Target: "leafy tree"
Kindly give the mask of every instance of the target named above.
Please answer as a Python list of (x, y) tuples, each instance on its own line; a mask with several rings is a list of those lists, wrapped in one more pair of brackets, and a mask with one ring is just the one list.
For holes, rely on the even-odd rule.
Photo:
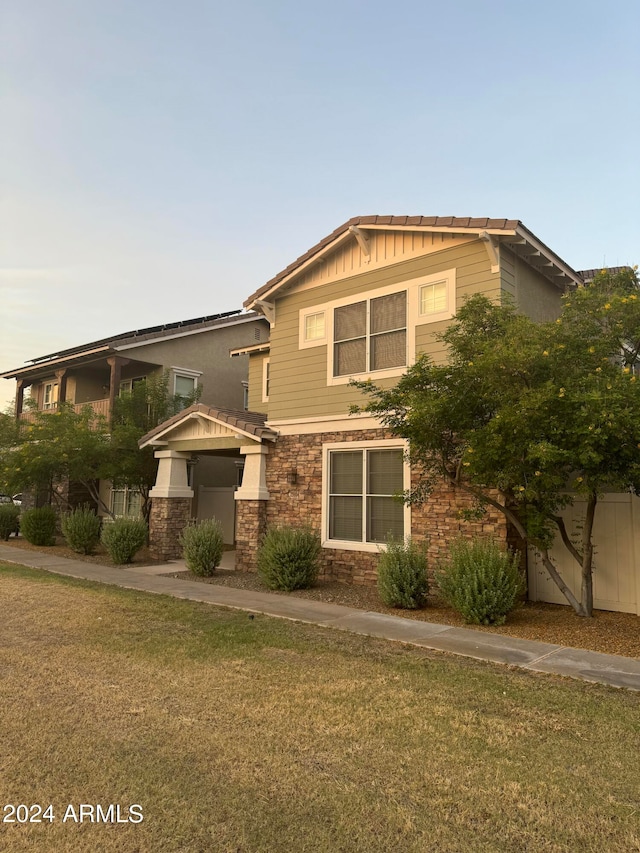
[(142, 512), (144, 519), (148, 521), (151, 506), (149, 492), (155, 483), (157, 467), (153, 448), (140, 449), (138, 445), (139, 439), (151, 430), (198, 400), (201, 390), (199, 386), (190, 396), (171, 395), (169, 391), (170, 372), (165, 371), (159, 375), (150, 377), (143, 382), (135, 384), (131, 392), (122, 395), (116, 399), (111, 432), (112, 466), (109, 477), (115, 486), (128, 486), (139, 491), (142, 497)]
[(30, 490), (47, 494), (49, 502), (62, 500), (58, 486), (62, 483), (74, 482), (82, 485), (98, 505), (108, 511), (100, 499), (98, 481), (108, 473), (111, 456), (107, 421), (86, 405), (78, 414), (70, 404), (61, 403), (55, 412), (31, 410), (31, 418), (18, 424), (12, 419), (11, 427), (6, 422), (0, 432), (0, 488), (11, 493)]
[[(369, 382), (354, 382), (368, 397), (367, 404), (353, 409), (373, 414), (396, 435), (408, 439), (412, 463), (425, 473), (417, 487), (405, 496), (407, 501), (422, 502), (440, 478), (475, 496), (481, 508), (489, 504), (504, 514), (523, 540), (538, 551), (546, 568), (578, 615), (592, 616), (593, 525), (599, 496), (607, 490), (640, 490), (640, 382), (636, 371), (640, 349), (640, 290), (635, 270), (626, 270), (615, 276), (604, 270), (593, 282), (563, 297), (562, 313), (556, 322), (537, 324), (508, 305), (496, 305), (480, 295), (468, 300), (441, 339), (448, 345), (448, 364), (436, 365), (423, 354), (392, 389), (383, 389)], [(556, 532), (581, 568), (581, 590), (571, 590), (548, 555)], [(560, 514), (577, 494), (586, 501), (586, 513), (580, 541), (574, 541)]]
[(157, 465), (152, 449), (139, 450), (138, 440), (147, 432), (197, 399), (200, 389), (187, 398), (169, 394), (169, 371), (137, 384), (132, 392), (117, 398), (111, 423), (87, 406), (78, 413), (71, 404), (61, 402), (55, 412), (39, 411), (32, 406), (29, 419), (16, 424), (15, 419), (7, 415), (0, 416), (0, 490), (12, 493), (29, 490), (47, 494), (49, 501), (60, 501), (59, 483), (80, 483), (104, 513), (113, 514), (100, 497), (99, 480), (111, 480), (115, 487), (126, 486), (139, 490), (143, 499), (143, 515), (147, 520), (150, 507), (149, 492), (155, 481)]

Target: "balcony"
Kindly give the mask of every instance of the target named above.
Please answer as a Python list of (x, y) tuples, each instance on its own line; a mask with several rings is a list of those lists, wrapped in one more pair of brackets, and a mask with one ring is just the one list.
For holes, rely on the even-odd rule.
[[(90, 406), (95, 414), (103, 416), (108, 420), (110, 415), (109, 404), (109, 398), (93, 401), (89, 401), (79, 404), (74, 404), (72, 407), (76, 413), (80, 413), (86, 406)], [(31, 409), (27, 409), (22, 411), (19, 416), (19, 421), (29, 423), (35, 421), (35, 415), (40, 412), (51, 413), (55, 413), (58, 407), (56, 403), (49, 408), (37, 410)]]

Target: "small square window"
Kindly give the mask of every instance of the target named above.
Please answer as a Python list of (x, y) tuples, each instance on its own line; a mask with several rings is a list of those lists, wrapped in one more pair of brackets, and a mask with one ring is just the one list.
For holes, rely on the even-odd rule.
[(327, 340), (327, 333), (326, 310), (321, 310), (318, 306), (314, 308), (300, 310), (299, 315), (299, 349), (318, 347), (326, 344)]
[(447, 311), (447, 281), (440, 281), (429, 284), (422, 285), (419, 290), (419, 312), (421, 316), (439, 314)]
[(304, 334), (305, 341), (313, 341), (320, 340), (325, 338), (325, 316), (324, 311), (312, 314), (306, 315), (304, 319), (305, 323)]
[(196, 385), (196, 381), (194, 377), (176, 375), (175, 380), (175, 395), (182, 397), (188, 397), (194, 393)]

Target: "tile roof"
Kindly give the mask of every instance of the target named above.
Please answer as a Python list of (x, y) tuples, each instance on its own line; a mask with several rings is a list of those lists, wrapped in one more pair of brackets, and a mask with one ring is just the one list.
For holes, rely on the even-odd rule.
[(211, 407), (201, 403), (195, 403), (161, 424), (149, 432), (139, 440), (139, 446), (144, 446), (149, 443), (154, 436), (164, 432), (169, 428), (188, 418), (193, 414), (200, 414), (211, 418), (254, 436), (259, 440), (275, 440), (277, 434), (265, 425), (266, 419), (266, 414), (249, 411), (243, 411)]
[(593, 280), (598, 273), (605, 271), (612, 275), (616, 275), (623, 271), (631, 269), (629, 266), (617, 266), (615, 267), (600, 267), (595, 269), (581, 270), (577, 271), (579, 276), (587, 283)]
[(414, 226), (471, 229), (477, 230), (494, 229), (513, 231), (522, 224), (519, 220), (483, 218), (458, 217), (420, 216), (387, 216), (372, 215), (355, 217), (344, 223), (308, 250), (271, 279), (244, 302), (245, 308), (300, 266), (331, 243), (352, 226), (382, 225), (397, 226)]

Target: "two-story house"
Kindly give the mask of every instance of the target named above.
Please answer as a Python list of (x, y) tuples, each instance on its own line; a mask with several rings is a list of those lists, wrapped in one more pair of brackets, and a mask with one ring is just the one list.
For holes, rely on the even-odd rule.
[[(71, 404), (78, 411), (87, 404), (109, 421), (117, 395), (129, 392), (137, 383), (169, 371), (169, 393), (187, 397), (199, 386), (201, 400), (211, 402), (233, 411), (242, 411), (246, 406), (248, 358), (230, 360), (229, 352), (239, 346), (248, 346), (269, 340), (269, 325), (262, 314), (237, 310), (123, 333), (60, 351), (32, 360), (28, 365), (0, 374), (2, 378), (16, 380), (16, 417), (22, 421), (32, 420), (35, 410), (54, 412), (62, 401)], [(195, 500), (190, 508), (195, 516), (213, 515), (211, 503), (220, 514), (218, 490), (225, 495), (224, 501), (233, 508), (232, 492), (239, 479), (239, 455), (231, 454), (201, 459), (193, 453), (189, 461), (189, 479), (194, 488)], [(100, 489), (102, 502), (116, 515), (135, 515), (139, 510), (140, 496), (126, 487), (115, 489), (107, 482), (101, 482)], [(31, 405), (25, 406), (25, 392), (28, 388)], [(227, 528), (231, 523), (230, 541), (233, 541), (233, 523), (227, 521)], [(229, 508), (222, 515), (229, 516)]]
[[(325, 574), (354, 582), (373, 582), (380, 547), (388, 537), (427, 539), (433, 556), (443, 553), (456, 534), (489, 532), (505, 541), (510, 536), (501, 513), (489, 513), (475, 525), (458, 520), (466, 500), (443, 484), (422, 507), (407, 507), (395, 497), (411, 484), (404, 443), (386, 432), (371, 416), (348, 414), (359, 395), (349, 383), (353, 377), (392, 385), (422, 351), (440, 360), (446, 356), (435, 334), (444, 330), (465, 297), (482, 292), (494, 300), (512, 299), (521, 311), (538, 320), (553, 319), (559, 311), (561, 293), (582, 281), (578, 274), (517, 220), (434, 217), (369, 216), (351, 219), (329, 234), (248, 298), (244, 307), (262, 313), (270, 323), (270, 339), (235, 348), (235, 356), (249, 355), (249, 413), (232, 423), (220, 412), (198, 404), (146, 436), (143, 444), (159, 446), (176, 454), (161, 461), (159, 476), (164, 484), (186, 482), (186, 462), (189, 452), (214, 453), (231, 444), (245, 457), (244, 478), (237, 495), (237, 567), (252, 570), (260, 534), (271, 524), (313, 525), (322, 535)], [(174, 510), (186, 518), (187, 504)], [(158, 500), (170, 500), (165, 487)]]

